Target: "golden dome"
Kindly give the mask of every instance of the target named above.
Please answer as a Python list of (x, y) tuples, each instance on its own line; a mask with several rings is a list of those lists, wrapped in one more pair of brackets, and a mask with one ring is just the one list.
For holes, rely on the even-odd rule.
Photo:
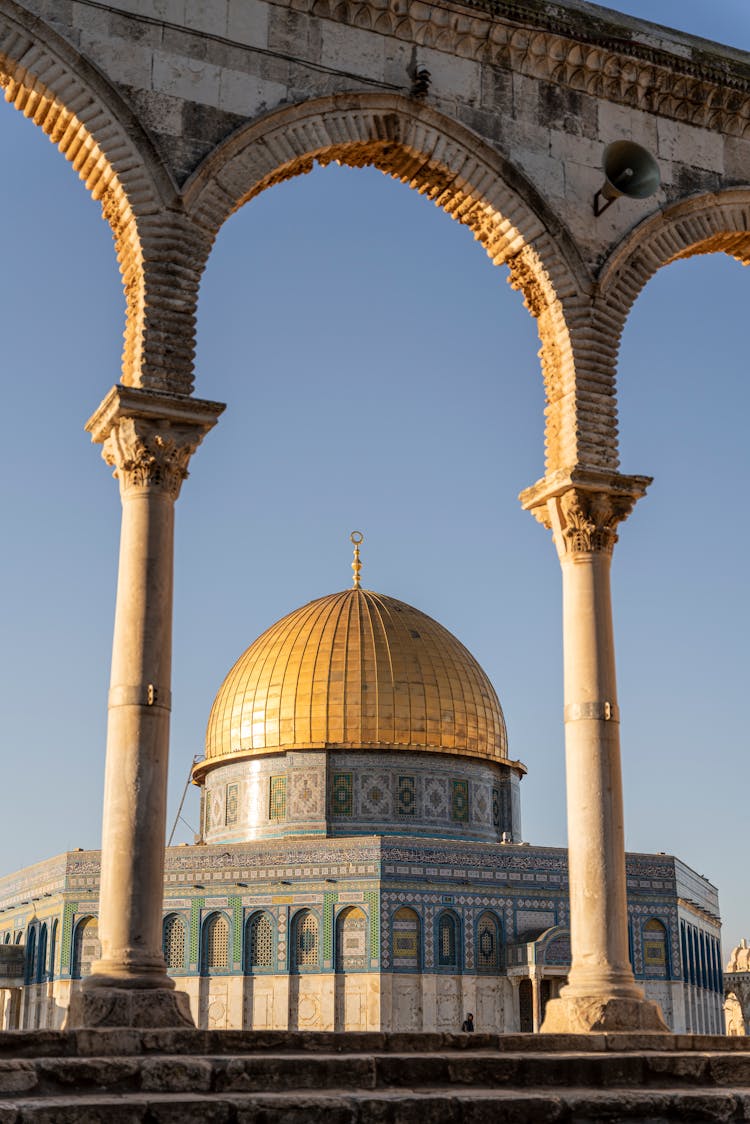
[(506, 728), (499, 700), (487, 676), (466, 648), (438, 622), (403, 602), (358, 587), (315, 600), (284, 617), (258, 638), (235, 663), (216, 696), (208, 722), (205, 761), (196, 766), (195, 778), (220, 761), (294, 750), (329, 748), (426, 751), (472, 756), (524, 767), (508, 761)]

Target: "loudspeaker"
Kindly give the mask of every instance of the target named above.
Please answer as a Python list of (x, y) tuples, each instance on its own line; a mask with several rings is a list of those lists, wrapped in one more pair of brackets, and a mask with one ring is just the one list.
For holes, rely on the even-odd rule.
[[(611, 143), (605, 148), (603, 156), (603, 167), (605, 175), (605, 181), (594, 197), (594, 212), (597, 217), (620, 196), (641, 199), (649, 197), (657, 191), (660, 185), (660, 174), (658, 165), (654, 157), (643, 147), (633, 142), (624, 140)], [(600, 201), (601, 197), (608, 201), (602, 205)]]

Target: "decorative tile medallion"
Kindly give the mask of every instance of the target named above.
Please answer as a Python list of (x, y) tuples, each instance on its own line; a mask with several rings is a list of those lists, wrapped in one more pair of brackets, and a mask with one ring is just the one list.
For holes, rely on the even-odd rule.
[(332, 784), (332, 815), (351, 816), (353, 811), (353, 773), (334, 773)]
[(415, 780), (415, 776), (398, 776), (398, 785), (397, 811), (399, 815), (415, 815), (416, 809), (416, 801)]
[(286, 819), (286, 776), (272, 776), (269, 780), (269, 819), (274, 820), (282, 820)]
[(239, 793), (239, 785), (235, 783), (227, 785), (226, 796), (225, 821), (226, 825), (232, 825), (237, 823), (238, 815)]
[(468, 822), (469, 816), (469, 798), (468, 781), (461, 779), (453, 779), (451, 783), (451, 819), (460, 822)]

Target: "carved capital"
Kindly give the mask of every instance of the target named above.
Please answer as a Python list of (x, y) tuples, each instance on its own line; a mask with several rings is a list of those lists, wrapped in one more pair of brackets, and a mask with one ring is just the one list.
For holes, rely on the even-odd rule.
[(519, 498), (524, 508), (530, 511), (539, 522), (552, 532), (559, 558), (583, 553), (604, 553), (611, 554), (618, 537), (617, 526), (628, 517), (638, 499), (644, 494), (652, 478), (643, 476), (625, 476), (599, 470), (574, 469), (555, 473), (523, 492)]
[(102, 445), (102, 458), (115, 469), (113, 474), (119, 481), (122, 496), (135, 489), (148, 489), (176, 499), (179, 494), (182, 482), (187, 477), (189, 460), (207, 432), (214, 426), (224, 408), (223, 404), (174, 395), (168, 395), (140, 389), (119, 386), (113, 388), (86, 426), (94, 442)]

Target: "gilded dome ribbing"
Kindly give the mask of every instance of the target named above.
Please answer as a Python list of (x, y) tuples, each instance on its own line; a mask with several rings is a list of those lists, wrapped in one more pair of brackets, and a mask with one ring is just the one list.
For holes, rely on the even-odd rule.
[(208, 721), (205, 762), (196, 767), (197, 773), (230, 757), (246, 757), (290, 750), (324, 748), (418, 750), (466, 755), (507, 762), (507, 734), (501, 706), (491, 683), (475, 659), (455, 637), (432, 618), (403, 602), (357, 587), (318, 599), (287, 615), (258, 638), (236, 662), (216, 696)]

